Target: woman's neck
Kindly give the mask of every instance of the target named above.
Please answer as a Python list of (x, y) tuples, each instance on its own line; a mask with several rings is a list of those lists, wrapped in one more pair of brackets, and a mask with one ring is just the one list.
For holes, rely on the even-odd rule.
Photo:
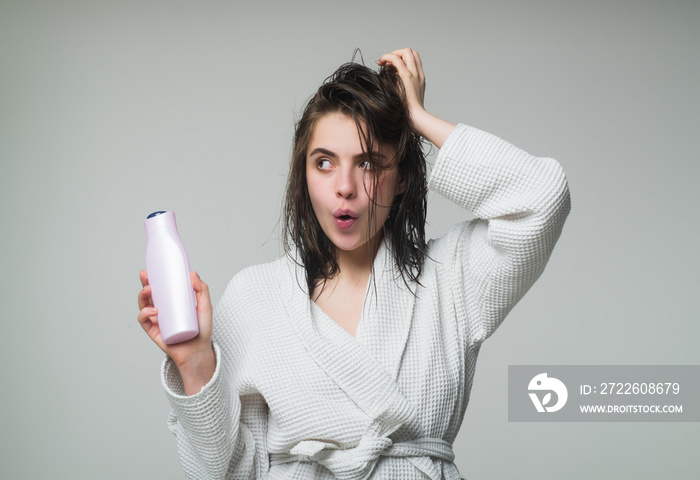
[(376, 235), (370, 242), (352, 251), (345, 251), (339, 250), (336, 260), (338, 264), (339, 270), (337, 277), (343, 277), (347, 280), (366, 278), (371, 270), (373, 263), (382, 240), (382, 235)]

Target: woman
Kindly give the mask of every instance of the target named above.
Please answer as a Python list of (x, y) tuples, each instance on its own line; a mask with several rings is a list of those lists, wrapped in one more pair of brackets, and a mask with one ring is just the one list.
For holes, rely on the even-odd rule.
[[(540, 275), (559, 236), (570, 206), (567, 184), (561, 166), (552, 159), (534, 157), (492, 135), (464, 125), (455, 126), (426, 112), (422, 105), (425, 83), (420, 57), (414, 50), (404, 49), (381, 56), (379, 75), (359, 65), (344, 65), (318, 89), (298, 122), (287, 190), (286, 255), (273, 263), (247, 268), (233, 278), (213, 315), (207, 286), (193, 271), (192, 282), (197, 295), (200, 334), (189, 342), (167, 346), (161, 341), (145, 272), (141, 272), (138, 321), (168, 357), (162, 367), (163, 382), (172, 406), (168, 425), (176, 435), (181, 461), (189, 478), (363, 479), (462, 478), (453, 462), (452, 445), (464, 417), (480, 346)], [(454, 226), (443, 238), (424, 242), (426, 179), (419, 135), (440, 148), (429, 186), (479, 217)]]

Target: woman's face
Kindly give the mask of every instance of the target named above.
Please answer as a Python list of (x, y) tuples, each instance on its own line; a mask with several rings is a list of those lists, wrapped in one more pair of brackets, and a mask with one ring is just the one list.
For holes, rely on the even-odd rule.
[[(355, 121), (343, 113), (330, 113), (320, 118), (316, 123), (307, 152), (306, 163), (306, 175), (310, 199), (316, 216), (325, 234), (339, 250), (350, 252), (364, 246), (369, 238), (374, 239), (387, 218), (396, 195), (402, 191), (397, 166), (381, 171), (374, 188), (374, 173), (363, 147)], [(378, 145), (374, 155), (382, 165), (394, 161), (394, 149), (387, 145)], [(375, 201), (374, 216), (371, 226), (368, 219), (371, 201)]]

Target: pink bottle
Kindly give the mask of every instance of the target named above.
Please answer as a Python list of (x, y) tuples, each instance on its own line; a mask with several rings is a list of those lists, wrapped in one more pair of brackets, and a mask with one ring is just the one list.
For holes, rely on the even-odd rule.
[(149, 215), (144, 222), (147, 236), (146, 265), (149, 283), (152, 289), (152, 298), (154, 305), (158, 310), (158, 323), (164, 343), (169, 344), (181, 343), (198, 335), (198, 322), (196, 310), (196, 296), (190, 280), (190, 263), (185, 247), (178, 233), (174, 213), (170, 211), (158, 211)]

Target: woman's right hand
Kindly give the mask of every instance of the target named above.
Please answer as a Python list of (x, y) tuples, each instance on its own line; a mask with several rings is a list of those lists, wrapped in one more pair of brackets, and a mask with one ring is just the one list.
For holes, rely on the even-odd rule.
[(140, 311), (137, 318), (143, 329), (162, 351), (172, 359), (179, 371), (185, 387), (185, 395), (191, 395), (198, 392), (213, 376), (216, 366), (216, 361), (212, 343), (212, 317), (213, 311), (208, 287), (195, 271), (190, 274), (192, 285), (196, 293), (199, 334), (193, 338), (184, 342), (170, 345), (163, 342), (158, 322), (157, 311), (153, 305), (148, 277), (146, 270), (140, 270), (139, 275), (143, 288), (138, 295), (138, 304)]

